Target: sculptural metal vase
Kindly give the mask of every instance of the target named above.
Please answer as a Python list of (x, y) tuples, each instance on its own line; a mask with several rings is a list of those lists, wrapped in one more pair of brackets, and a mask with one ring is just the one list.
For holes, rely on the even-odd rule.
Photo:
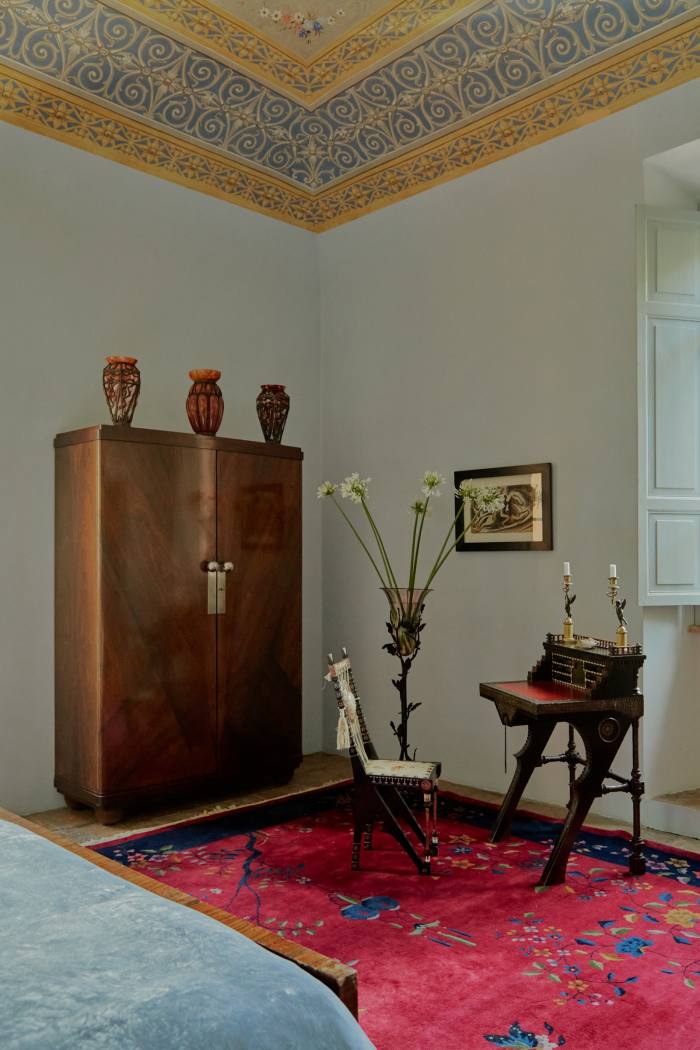
[(415, 749), (412, 757), (409, 752), (408, 733), (408, 721), (411, 714), (421, 702), (409, 702), (407, 692), (407, 676), (420, 648), (420, 636), (424, 626), (422, 616), (426, 597), (431, 592), (429, 588), (413, 588), (382, 588), (390, 603), (390, 613), (387, 625), (392, 641), (382, 647), (400, 660), (401, 670), (400, 676), (391, 680), (400, 695), (400, 719), (398, 725), (391, 721), (390, 726), (400, 745), (400, 760), (408, 760), (415, 757)]
[(416, 651), (420, 642), (419, 635), (422, 623), (422, 614), (426, 596), (430, 593), (430, 589), (416, 587), (411, 589), (405, 588), (382, 588), (390, 603), (390, 624), (401, 656), (408, 657)]
[(103, 387), (113, 424), (127, 426), (131, 424), (140, 391), (140, 375), (136, 358), (127, 356), (109, 356), (103, 371)]
[(256, 402), (257, 413), (263, 433), (266, 442), (280, 443), (289, 411), (290, 399), (283, 384), (266, 384), (261, 386), (261, 390), (257, 397)]
[(188, 373), (193, 382), (186, 399), (186, 410), (191, 427), (195, 433), (205, 436), (215, 436), (221, 424), (224, 411), (224, 403), (221, 391), (216, 381), (221, 377), (221, 371), (209, 369), (194, 369)]

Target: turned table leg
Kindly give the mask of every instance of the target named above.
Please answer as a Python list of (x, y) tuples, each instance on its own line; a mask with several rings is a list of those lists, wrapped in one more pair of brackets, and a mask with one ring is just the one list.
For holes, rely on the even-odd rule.
[(646, 873), (646, 865), (643, 850), (644, 843), (641, 837), (641, 818), (640, 813), (641, 799), (644, 793), (645, 786), (641, 779), (639, 749), (639, 729), (640, 721), (638, 717), (632, 723), (633, 762), (629, 785), (629, 790), (632, 797), (633, 813), (633, 832), (630, 849), (629, 862), (629, 873), (633, 875), (641, 875)]
[(525, 788), (535, 768), (539, 767), (542, 754), (556, 723), (550, 719), (537, 720), (528, 724), (528, 734), (524, 747), (515, 755), (517, 766), (507, 794), (503, 802), (491, 835), (490, 842), (497, 842), (509, 836), (514, 815)]

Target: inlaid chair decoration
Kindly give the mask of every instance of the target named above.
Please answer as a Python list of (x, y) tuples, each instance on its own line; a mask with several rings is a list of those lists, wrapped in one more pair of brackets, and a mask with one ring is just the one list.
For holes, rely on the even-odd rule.
[[(339, 710), (338, 735), (338, 749), (349, 749), (354, 779), (353, 812), (354, 816), (354, 831), (352, 853), (352, 869), (358, 871), (363, 837), (365, 850), (371, 849), (374, 822), (381, 821), (386, 832), (393, 836), (413, 861), (421, 874), (430, 874), (432, 857), (438, 853), (437, 810), (438, 784), (442, 764), (423, 762), (379, 759), (369, 736), (355, 684), (347, 650), (343, 648), (343, 659), (334, 663), (333, 655), (329, 653), (329, 670), (326, 678), (333, 683)], [(422, 794), (425, 820), (425, 828), (418, 820), (399, 789), (416, 789)], [(406, 825), (417, 841), (415, 846), (402, 824)]]

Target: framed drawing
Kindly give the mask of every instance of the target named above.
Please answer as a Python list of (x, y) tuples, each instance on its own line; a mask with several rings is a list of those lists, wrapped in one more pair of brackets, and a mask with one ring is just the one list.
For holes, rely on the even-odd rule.
[[(524, 551), (553, 549), (551, 462), (455, 472), (455, 490), (464, 480), (479, 486), (495, 486), (502, 490), (503, 499), (495, 511), (474, 512), (471, 500), (466, 500), (460, 511), (460, 500), (456, 499), (457, 518), (456, 523), (457, 551), (490, 551), (497, 550)], [(464, 514), (470, 529), (462, 536), (465, 526)]]

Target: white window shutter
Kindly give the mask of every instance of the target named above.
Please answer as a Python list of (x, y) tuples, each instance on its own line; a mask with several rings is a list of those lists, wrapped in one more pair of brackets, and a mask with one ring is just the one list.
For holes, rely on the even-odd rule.
[(638, 370), (639, 426), (639, 594), (642, 605), (700, 605), (700, 213), (638, 208)]

